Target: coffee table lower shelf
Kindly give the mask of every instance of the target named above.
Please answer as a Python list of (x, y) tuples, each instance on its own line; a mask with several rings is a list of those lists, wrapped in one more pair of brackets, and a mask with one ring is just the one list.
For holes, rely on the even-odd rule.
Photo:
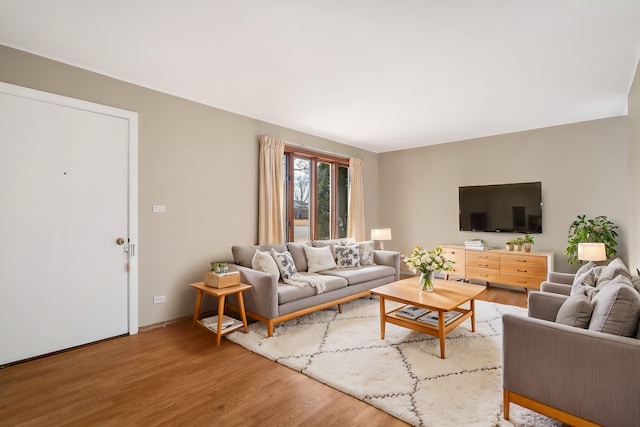
[[(440, 337), (440, 330), (443, 330), (443, 338), (462, 323), (473, 316), (472, 310), (459, 308), (452, 310), (463, 314), (448, 322), (443, 322), (444, 316), (444, 312), (439, 312), (438, 326), (429, 324), (394, 314), (406, 306), (400, 307), (385, 314), (385, 322), (394, 324), (436, 337)], [(381, 338), (384, 339), (384, 330), (381, 328)], [(475, 327), (471, 330), (475, 332)], [(443, 347), (441, 342), (441, 348)]]

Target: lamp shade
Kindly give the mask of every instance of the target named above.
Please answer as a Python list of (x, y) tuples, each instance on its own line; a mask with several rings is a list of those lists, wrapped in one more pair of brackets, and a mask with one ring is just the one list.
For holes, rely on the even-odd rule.
[(578, 243), (578, 259), (584, 261), (603, 261), (607, 259), (606, 255), (605, 244), (603, 243)]
[(372, 229), (371, 232), (371, 240), (376, 240), (380, 241), (387, 240), (391, 240), (392, 238), (391, 232), (391, 228), (385, 228), (383, 229)]

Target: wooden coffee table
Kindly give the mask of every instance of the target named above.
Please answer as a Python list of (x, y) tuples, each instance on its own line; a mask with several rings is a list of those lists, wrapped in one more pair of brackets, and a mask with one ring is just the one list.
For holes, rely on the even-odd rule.
[[(471, 330), (475, 333), (475, 298), (486, 291), (486, 286), (435, 279), (433, 292), (425, 292), (420, 290), (418, 282), (420, 277), (412, 277), (375, 288), (370, 292), (380, 297), (380, 315), (381, 339), (384, 339), (386, 322), (409, 328), (419, 332), (425, 333), (439, 338), (441, 359), (445, 359), (445, 336), (467, 319), (471, 317)], [(437, 325), (432, 325), (400, 316), (395, 313), (405, 306), (386, 312), (385, 300), (390, 300), (427, 309), (438, 313), (438, 320)], [(452, 311), (462, 313), (460, 316), (445, 323), (445, 313)], [(470, 308), (462, 308), (461, 305), (470, 302)]]

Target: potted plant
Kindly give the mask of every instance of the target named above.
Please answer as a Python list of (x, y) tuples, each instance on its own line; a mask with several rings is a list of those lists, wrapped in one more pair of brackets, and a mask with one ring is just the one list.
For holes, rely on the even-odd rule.
[(523, 242), (522, 238), (518, 237), (518, 238), (513, 239), (514, 245), (514, 250), (517, 251), (521, 251)]
[(505, 243), (506, 250), (511, 251), (515, 250), (514, 249), (514, 239), (509, 239), (511, 240), (507, 240)]
[(615, 246), (617, 245), (616, 238), (619, 234), (616, 232), (617, 226), (605, 216), (598, 216), (592, 219), (586, 218), (586, 215), (578, 215), (576, 219), (571, 223), (568, 233), (568, 246), (564, 252), (568, 257), (568, 263), (572, 264), (578, 261), (578, 244), (585, 242), (593, 242), (604, 243), (607, 258), (609, 259), (615, 256), (617, 252)]
[(531, 247), (534, 243), (534, 239), (532, 235), (531, 234), (527, 234), (521, 238), (523, 250), (526, 252), (530, 252), (531, 248)]
[(211, 262), (211, 271), (216, 273), (219, 274), (227, 273), (229, 270), (228, 265), (227, 263)]

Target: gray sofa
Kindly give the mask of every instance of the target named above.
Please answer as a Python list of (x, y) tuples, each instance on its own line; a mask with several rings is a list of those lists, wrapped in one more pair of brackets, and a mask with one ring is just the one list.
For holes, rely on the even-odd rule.
[[(400, 252), (373, 250), (373, 265), (365, 265), (358, 267), (335, 268), (327, 270), (309, 273), (304, 245), (316, 247), (329, 246), (354, 243), (347, 240), (324, 240), (305, 243), (292, 243), (269, 245), (238, 245), (232, 247), (233, 263), (229, 265), (230, 269), (239, 271), (243, 283), (251, 284), (253, 288), (243, 293), (244, 304), (248, 318), (249, 317), (267, 324), (268, 336), (272, 336), (275, 324), (318, 310), (337, 305), (340, 312), (342, 303), (369, 295), (370, 289), (399, 280), (400, 268)], [(277, 274), (271, 274), (252, 268), (252, 261), (256, 250), (267, 251), (273, 249), (277, 252), (290, 252), (298, 273), (321, 278), (327, 288), (320, 294), (314, 287), (297, 287), (285, 284)], [(232, 304), (237, 304), (236, 297), (230, 297)]]
[[(613, 273), (615, 279), (599, 284), (597, 274), (580, 276), (580, 269), (576, 275), (551, 272), (539, 291), (529, 293), (528, 317), (508, 314), (503, 316), (503, 367), (504, 417), (508, 420), (510, 401), (571, 425), (640, 426), (640, 329), (638, 324), (640, 313), (640, 298), (638, 278), (629, 276), (622, 285), (620, 274)], [(605, 325), (613, 320), (617, 325), (613, 328)], [(615, 293), (617, 297), (612, 305), (610, 295)]]

